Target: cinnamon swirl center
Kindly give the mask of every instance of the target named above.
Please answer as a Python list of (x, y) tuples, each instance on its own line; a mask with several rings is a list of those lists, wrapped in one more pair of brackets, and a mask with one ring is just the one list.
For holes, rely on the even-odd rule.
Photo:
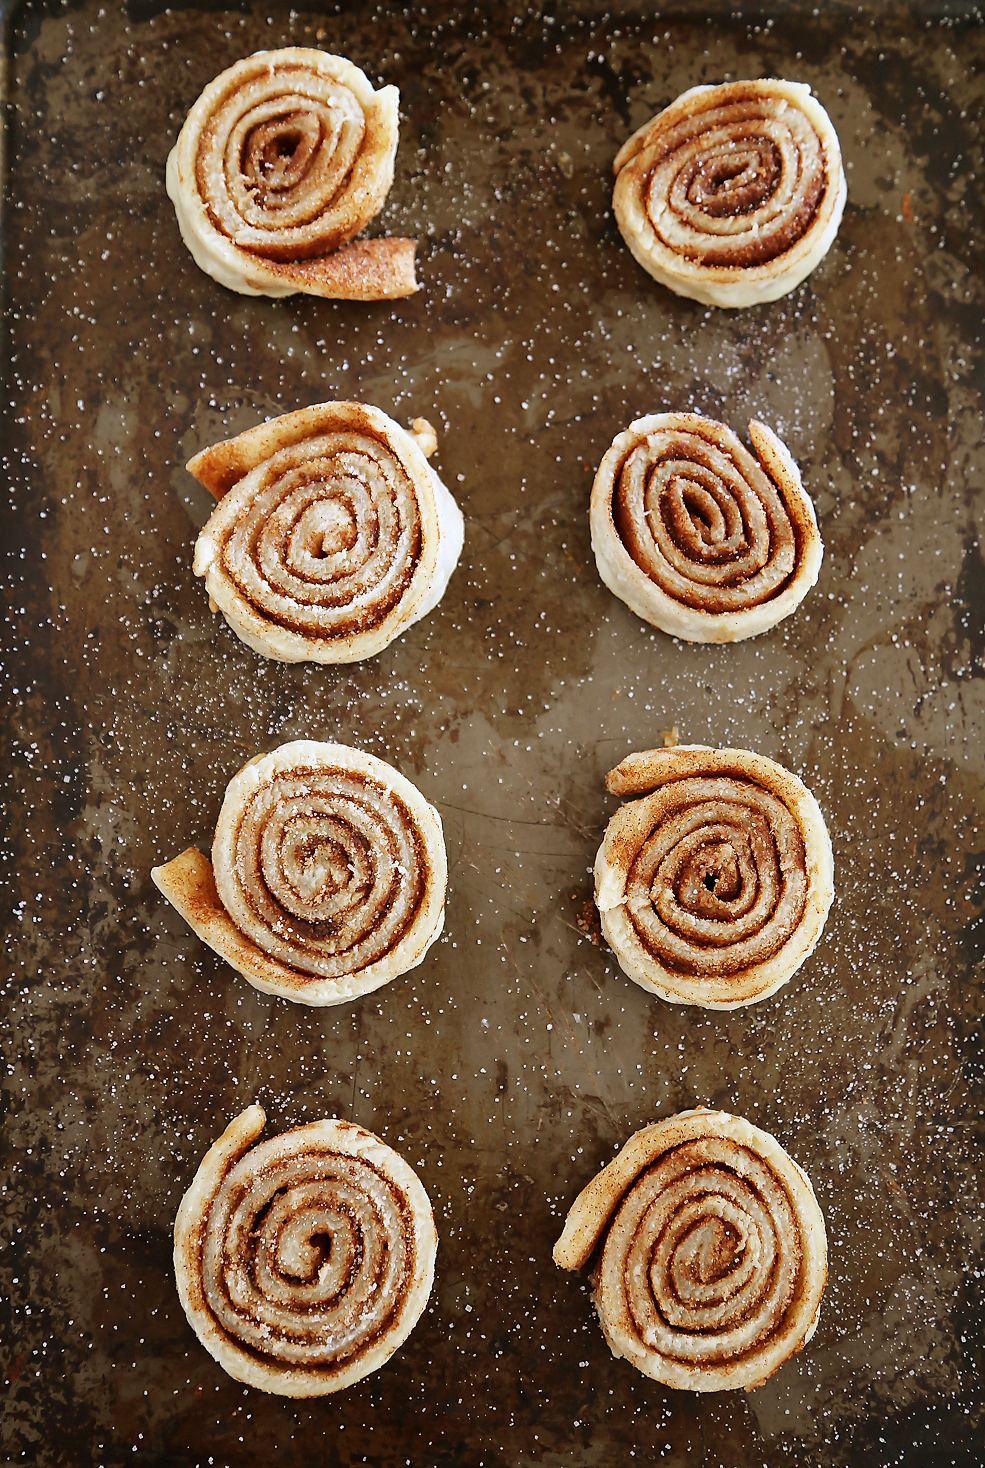
[(638, 1339), (650, 1349), (677, 1361), (716, 1365), (768, 1344), (785, 1317), (798, 1285), (803, 1255), (796, 1218), (783, 1184), (754, 1152), (726, 1138), (710, 1137), (681, 1144), (664, 1155), (637, 1180), (624, 1199), (607, 1235), (599, 1268), (600, 1283), (623, 1299)]
[(226, 530), (221, 547), (221, 568), (263, 619), (311, 638), (341, 638), (379, 625), (401, 600), (419, 563), (422, 543), (421, 514), (413, 481), (401, 461), (383, 442), (355, 433), (323, 435), (274, 454), (259, 470), (237, 521)]
[(203, 1287), (210, 1312), (226, 1335), (263, 1362), (297, 1366), (323, 1366), (342, 1363), (372, 1347), (383, 1335), (406, 1293), (415, 1263), (411, 1227), (406, 1205), (394, 1183), (365, 1160), (311, 1147), (288, 1156), (267, 1156), (263, 1146), (243, 1156), (227, 1174), (210, 1205), (203, 1229)]
[(773, 957), (799, 926), (806, 908), (808, 886), (806, 850), (799, 824), (788, 808), (771, 793), (742, 778), (692, 778), (671, 782), (644, 800), (649, 833), (632, 859), (626, 879), (626, 908), (631, 924), (647, 953), (668, 969), (691, 976), (728, 976)]
[(805, 234), (816, 213), (827, 184), (822, 143), (807, 116), (783, 99), (759, 94), (753, 87), (748, 99), (705, 108), (699, 95), (688, 118), (653, 135), (644, 197), (647, 216), (657, 238), (669, 248), (700, 265), (748, 267), (776, 259)]
[(353, 233), (352, 222), (345, 216), (344, 199), (367, 134), (363, 105), (344, 83), (310, 69), (280, 64), (259, 68), (257, 74), (228, 90), (218, 102), (202, 135), (195, 165), (198, 188), (216, 227), (240, 247), (273, 260), (286, 261), (312, 258), (332, 250)]
[(412, 813), (397, 793), (368, 777), (340, 770), (311, 768), (279, 771), (269, 776), (233, 811), (222, 810), (213, 853), (217, 889), (226, 909), (237, 926), (265, 952), (296, 969), (325, 978), (337, 978), (370, 965), (388, 954), (410, 929), (424, 899), (427, 883), (426, 847)]
[(612, 500), (612, 520), (627, 551), (643, 573), (672, 599), (705, 612), (719, 613), (755, 606), (777, 595), (796, 572), (799, 548), (797, 530), (774, 483), (732, 434), (720, 449), (701, 433), (658, 428), (632, 448), (618, 468)]

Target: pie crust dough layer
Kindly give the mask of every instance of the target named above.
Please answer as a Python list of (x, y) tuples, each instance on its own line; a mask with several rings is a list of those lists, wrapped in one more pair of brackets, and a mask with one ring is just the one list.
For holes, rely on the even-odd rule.
[(431, 1205), (419, 1178), (401, 1156), (368, 1131), (345, 1120), (321, 1120), (260, 1142), (266, 1114), (255, 1104), (234, 1119), (207, 1153), (179, 1207), (174, 1233), (174, 1265), (180, 1302), (199, 1340), (231, 1377), (261, 1390), (290, 1397), (320, 1396), (346, 1388), (384, 1364), (406, 1339), (424, 1309), (433, 1283), (437, 1239)]
[(285, 662), (347, 663), (374, 656), (435, 607), (444, 593), (463, 547), (464, 525), (460, 509), (426, 459), (436, 445), (435, 432), (425, 420), (416, 418), (409, 433), (376, 407), (354, 402), (329, 402), (290, 412), (198, 453), (186, 467), (220, 501), (196, 541), (192, 570), (204, 579), (213, 610), (218, 609), (237, 636), (258, 654)]
[(829, 837), (817, 801), (795, 775), (763, 756), (742, 750), (680, 746), (630, 755), (605, 778), (613, 794), (643, 796), (624, 805), (611, 819), (595, 861), (595, 896), (604, 935), (625, 974), (666, 1001), (729, 1010), (763, 1000), (783, 985), (816, 947), (833, 897), (833, 861)]
[(153, 881), (204, 942), (261, 991), (316, 1007), (343, 1003), (375, 989), (419, 964), (442, 930), (447, 879), (447, 862), (440, 816), (409, 780), (379, 758), (343, 745), (300, 740), (252, 760), (229, 782), (219, 816), (210, 861), (194, 848), (151, 872)]
[(667, 633), (694, 642), (734, 642), (760, 634), (791, 614), (818, 579), (823, 549), (812, 502), (804, 490), (797, 465), (784, 444), (768, 427), (754, 420), (748, 427), (756, 458), (724, 423), (690, 413), (667, 413), (642, 417), (617, 436), (602, 460), (593, 485), (590, 514), (592, 544), (602, 581), (638, 615)]
[(581, 1269), (595, 1255), (593, 1299), (605, 1337), (615, 1357), (624, 1357), (646, 1375), (668, 1387), (695, 1391), (750, 1390), (760, 1385), (808, 1342), (816, 1328), (828, 1269), (824, 1221), (808, 1177), (770, 1134), (735, 1116), (698, 1107), (638, 1131), (575, 1200), (553, 1254), (556, 1263), (567, 1270)]
[(388, 238), (348, 243), (381, 210), (392, 182), (398, 135), (398, 89), (390, 85), (376, 92), (363, 72), (349, 60), (314, 49), (293, 47), (256, 53), (226, 70), (206, 87), (188, 115), (167, 161), (166, 186), (175, 208), (181, 235), (200, 268), (225, 287), (246, 295), (283, 296), (298, 292), (342, 299), (373, 300), (406, 296), (416, 290), (413, 240)]
[(803, 83), (765, 79), (693, 87), (641, 128), (624, 145), (615, 159), (614, 211), (620, 231), (637, 261), (658, 281), (680, 295), (711, 305), (738, 308), (780, 298), (801, 282), (823, 258), (837, 233), (847, 195), (838, 138), (826, 113)]

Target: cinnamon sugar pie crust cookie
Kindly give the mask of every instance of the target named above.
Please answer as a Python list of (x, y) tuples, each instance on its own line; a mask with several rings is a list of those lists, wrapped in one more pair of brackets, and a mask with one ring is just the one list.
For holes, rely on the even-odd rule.
[(847, 195), (838, 139), (826, 112), (803, 83), (767, 79), (693, 87), (637, 131), (622, 147), (615, 160), (614, 211), (620, 231), (637, 261), (650, 275), (676, 293), (710, 305), (738, 308), (781, 298), (796, 286), (819, 264), (837, 234)]
[(439, 814), (409, 780), (379, 758), (343, 745), (296, 740), (249, 762), (228, 785), (216, 828), (210, 860), (194, 848), (151, 871), (154, 882), (201, 939), (260, 991), (314, 1006), (332, 1006), (374, 990), (420, 963), (442, 930), (448, 864)]
[(225, 287), (246, 295), (283, 296), (298, 292), (339, 299), (372, 300), (402, 297), (415, 292), (415, 242), (401, 237), (349, 242), (383, 207), (393, 180), (398, 134), (398, 89), (390, 85), (376, 92), (363, 72), (348, 60), (316, 49), (294, 47), (256, 53), (227, 69), (207, 86), (187, 116), (167, 163), (166, 183), (183, 239), (201, 269)]
[(377, 408), (356, 402), (324, 402), (283, 415), (195, 454), (186, 467), (219, 501), (194, 546), (193, 572), (205, 581), (212, 609), (220, 611), (233, 632), (258, 654), (283, 662), (347, 663), (374, 656), (439, 604), (464, 545), (464, 523), (455, 500), (427, 461), (438, 441), (428, 421), (415, 418), (410, 433)]
[(425, 1308), (433, 1281), (437, 1239), (431, 1205), (422, 1183), (403, 1158), (374, 1135), (345, 1120), (321, 1120), (260, 1141), (266, 1118), (261, 1106), (253, 1105), (234, 1119), (207, 1153), (179, 1207), (174, 1230), (174, 1267), (182, 1308), (201, 1343), (231, 1377), (261, 1390), (295, 1398), (325, 1395), (348, 1387), (383, 1365), (404, 1342)]
[(637, 984), (668, 1001), (727, 1010), (765, 999), (788, 981), (817, 945), (833, 896), (833, 862), (829, 837), (817, 802), (798, 777), (765, 757), (743, 750), (679, 746), (630, 755), (606, 777), (606, 787), (615, 794), (637, 797), (624, 804), (609, 823), (595, 862), (595, 895), (603, 933), (624, 972)]
[(606, 585), (641, 618), (671, 635), (695, 642), (735, 642), (761, 634), (792, 613), (817, 581), (824, 552), (813, 506), (803, 486), (797, 465), (781, 440), (766, 426), (753, 420), (748, 426), (755, 457), (726, 425), (692, 413), (663, 413), (640, 418), (618, 435), (604, 456), (594, 480), (590, 511), (591, 540), (600, 576)]
[(553, 1255), (560, 1268), (578, 1270), (593, 1261), (594, 1303), (605, 1338), (615, 1356), (625, 1358), (641, 1372), (668, 1387), (703, 1392), (756, 1388), (809, 1341), (817, 1326), (827, 1274), (825, 1223), (807, 1175), (770, 1134), (735, 1116), (698, 1107), (638, 1131), (574, 1201)]

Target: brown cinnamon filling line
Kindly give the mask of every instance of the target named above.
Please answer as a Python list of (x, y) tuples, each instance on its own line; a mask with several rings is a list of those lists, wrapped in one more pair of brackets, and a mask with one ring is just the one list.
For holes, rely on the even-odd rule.
[(717, 615), (758, 605), (779, 595), (788, 585), (803, 558), (805, 536), (800, 507), (789, 506), (754, 457), (742, 448), (738, 455), (728, 443), (719, 447), (696, 433), (665, 430), (653, 434), (630, 451), (619, 470), (612, 499), (612, 519), (622, 543), (641, 571), (668, 596), (687, 606)]
[(364, 1158), (311, 1149), (255, 1169), (249, 1151), (232, 1165), (210, 1202), (201, 1230), (202, 1245), (196, 1273), (201, 1275), (203, 1301), (217, 1327), (235, 1347), (264, 1365), (330, 1376), (385, 1339), (415, 1276), (416, 1247), (409, 1207), (390, 1178)]
[(802, 1275), (803, 1247), (796, 1215), (783, 1183), (757, 1154), (724, 1138), (708, 1137), (671, 1149), (633, 1183), (609, 1229), (598, 1266), (597, 1284), (622, 1278), (623, 1321), (644, 1345), (671, 1359), (715, 1367), (762, 1349), (782, 1328)]
[[(717, 243), (685, 250), (687, 256), (705, 266), (743, 269), (777, 260), (805, 235), (816, 214), (826, 187), (826, 176), (823, 171), (813, 181), (792, 209), (784, 213), (782, 225), (775, 226), (768, 235), (740, 236), (735, 242)], [(752, 211), (759, 205), (752, 201), (747, 208), (729, 208), (730, 199), (726, 190), (722, 190), (723, 199), (720, 215), (735, 218)], [(757, 180), (757, 189), (762, 188), (764, 200), (769, 197), (764, 181)], [(713, 217), (718, 211), (708, 210)]]
[(244, 598), (265, 621), (315, 641), (347, 638), (381, 625), (404, 597), (420, 562), (423, 543), (420, 510), (412, 481), (403, 466), (386, 447), (354, 434), (351, 447), (314, 460), (301, 460), (296, 468), (283, 471), (262, 487), (224, 539), (221, 549), (221, 565)]
[(367, 122), (360, 103), (345, 85), (295, 66), (277, 67), (271, 72), (263, 65), (218, 100), (201, 133), (195, 160), (196, 189), (215, 228), (235, 245), (260, 258), (286, 263), (326, 257), (352, 238), (365, 221), (359, 200), (346, 201), (355, 169), (366, 148), (379, 146), (367, 138)]
[[(771, 107), (769, 99), (732, 103), (697, 113), (649, 140), (650, 163), (641, 182), (647, 215), (658, 238), (677, 254), (703, 266), (743, 269), (776, 260), (806, 234), (829, 186), (820, 139), (807, 119), (788, 105)], [(748, 227), (730, 230), (729, 224), (744, 221)]]
[(668, 970), (690, 976), (723, 979), (740, 975), (775, 956), (796, 931), (806, 911), (808, 889), (807, 854), (799, 824), (791, 812), (776, 796), (737, 775), (687, 778), (668, 784), (646, 799), (651, 829), (628, 868), (626, 883), (627, 914), (646, 953)]
[(324, 139), (323, 131), (319, 118), (308, 111), (297, 110), (254, 129), (245, 139), (239, 162), (240, 171), (253, 193), (256, 204), (263, 210), (275, 212), (286, 194), (298, 188), (304, 181)]
[(302, 973), (316, 977), (342, 977), (383, 958), (411, 928), (426, 897), (431, 870), (426, 845), (412, 813), (397, 795), (370, 779), (340, 771), (300, 770), (281, 772), (255, 793), (241, 815), (236, 835), (236, 868), (240, 898), (247, 904), (252, 919), (247, 933), (258, 946)]
[(696, 159), (682, 171), (682, 183), (690, 203), (710, 216), (716, 218), (738, 218), (759, 208), (773, 193), (781, 171), (780, 153), (771, 141), (750, 138), (751, 148), (736, 148), (736, 156), (719, 156), (706, 160)]

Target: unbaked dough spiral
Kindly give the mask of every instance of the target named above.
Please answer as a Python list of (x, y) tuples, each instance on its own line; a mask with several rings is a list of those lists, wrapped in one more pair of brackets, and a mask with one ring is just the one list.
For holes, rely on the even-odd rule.
[(174, 1264), (180, 1301), (199, 1340), (230, 1376), (261, 1390), (295, 1398), (324, 1395), (347, 1387), (384, 1364), (406, 1339), (426, 1305), (433, 1280), (437, 1239), (431, 1207), (422, 1183), (403, 1158), (374, 1135), (345, 1120), (321, 1120), (259, 1142), (265, 1123), (263, 1108), (254, 1104), (238, 1116), (209, 1150), (179, 1208), (174, 1231)]
[(753, 457), (727, 425), (688, 412), (644, 416), (618, 435), (603, 458), (593, 484), (590, 515), (592, 543), (601, 579), (640, 617), (668, 633), (690, 641), (733, 642), (756, 636), (791, 614), (817, 580), (824, 553), (813, 506), (802, 485), (798, 467), (781, 440), (767, 426), (752, 420), (748, 430), (758, 457)]
[(699, 1107), (638, 1131), (575, 1200), (553, 1254), (559, 1267), (578, 1270), (596, 1256), (594, 1301), (602, 1329), (613, 1355), (625, 1357), (644, 1374), (669, 1387), (703, 1392), (758, 1387), (809, 1340), (816, 1328), (828, 1270), (825, 1225), (808, 1177), (770, 1134), (735, 1116)]
[(611, 793), (643, 796), (624, 805), (610, 821), (595, 861), (595, 893), (604, 935), (627, 976), (667, 1001), (715, 1009), (737, 1008), (768, 997), (790, 978), (817, 945), (833, 896), (833, 863), (829, 837), (816, 800), (797, 777), (765, 757), (742, 750), (681, 746), (630, 755), (606, 777)]
[(374, 656), (439, 603), (461, 552), (464, 532), (461, 511), (427, 460), (437, 441), (427, 420), (416, 419), (409, 434), (379, 409), (361, 403), (329, 402), (288, 413), (198, 453), (187, 469), (221, 501), (198, 537), (193, 558), (193, 572), (204, 579), (213, 609), (219, 609), (236, 635), (257, 653), (285, 662), (345, 663)]
[(207, 86), (187, 117), (167, 163), (166, 182), (183, 238), (200, 268), (227, 288), (248, 295), (284, 296), (299, 291), (333, 298), (371, 300), (405, 296), (416, 290), (413, 240), (387, 238), (348, 243), (382, 208), (393, 180), (398, 127), (398, 90), (391, 85), (376, 92), (362, 70), (347, 60), (316, 49), (294, 47), (256, 53), (226, 70)]
[(212, 845), (212, 863), (194, 848), (151, 872), (157, 886), (203, 940), (259, 990), (316, 1006), (336, 1005), (377, 988), (421, 962), (442, 929), (447, 863), (440, 817), (412, 783), (379, 758), (342, 745), (299, 740), (250, 761), (227, 786)]
[(676, 293), (712, 305), (736, 308), (777, 299), (797, 286), (823, 258), (837, 233), (847, 195), (838, 138), (826, 113), (805, 84), (765, 79), (691, 88), (641, 128), (624, 145), (615, 159), (614, 211), (621, 233), (637, 261), (655, 278)]

